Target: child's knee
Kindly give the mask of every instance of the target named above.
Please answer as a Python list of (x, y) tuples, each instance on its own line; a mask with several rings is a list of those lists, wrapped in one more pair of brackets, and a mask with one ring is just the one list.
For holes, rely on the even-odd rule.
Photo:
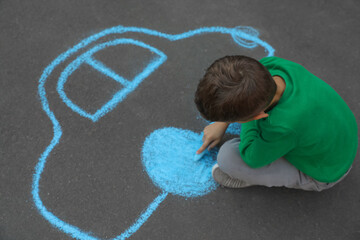
[(241, 159), (238, 146), (239, 146), (239, 140), (237, 139), (232, 139), (230, 140), (225, 142), (220, 148), (217, 157), (217, 161), (219, 166), (222, 170), (226, 172), (226, 171), (230, 170), (236, 165), (242, 164), (242, 159)]

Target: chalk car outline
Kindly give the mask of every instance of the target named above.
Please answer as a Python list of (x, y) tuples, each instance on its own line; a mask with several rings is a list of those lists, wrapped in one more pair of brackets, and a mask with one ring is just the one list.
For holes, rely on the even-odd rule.
[[(159, 50), (140, 41), (128, 38), (119, 38), (108, 42), (97, 45), (85, 53), (68, 65), (67, 72), (64, 70), (59, 79), (57, 86), (57, 90), (61, 98), (67, 106), (80, 115), (96, 122), (103, 116), (110, 112), (147, 77), (163, 63), (166, 61), (167, 56)], [(246, 48), (254, 48), (261, 45), (267, 52), (269, 57), (274, 55), (274, 49), (267, 43), (259, 38), (259, 33), (253, 28), (244, 26), (240, 26), (233, 28), (217, 27), (206, 27), (193, 30), (179, 34), (168, 34), (145, 28), (133, 27), (117, 26), (106, 29), (83, 40), (79, 43), (61, 54), (48, 65), (44, 70), (39, 80), (38, 91), (43, 109), (52, 122), (54, 135), (51, 141), (39, 158), (34, 170), (32, 185), (32, 197), (35, 205), (40, 214), (52, 225), (70, 236), (77, 239), (95, 240), (99, 239), (91, 234), (83, 231), (77, 227), (63, 221), (46, 208), (39, 195), (39, 184), (46, 162), (48, 156), (58, 143), (62, 135), (62, 131), (61, 126), (50, 107), (46, 94), (45, 85), (48, 78), (56, 67), (71, 56), (100, 39), (111, 34), (120, 34), (128, 32), (142, 33), (167, 39), (170, 41), (175, 41), (207, 33), (217, 33), (230, 35), (237, 44)], [(127, 89), (117, 93), (112, 98), (93, 114), (87, 112), (78, 106), (69, 99), (63, 89), (67, 77), (81, 65), (85, 62), (110, 77), (127, 87)], [(117, 44), (131, 44), (146, 48), (159, 56), (159, 58), (150, 63), (145, 70), (134, 78), (136, 81), (132, 84), (128, 82), (120, 76), (116, 76), (112, 71), (95, 59), (92, 58), (92, 54), (108, 46)], [(169, 192), (163, 191), (148, 207), (128, 229), (113, 239), (124, 239), (128, 238), (140, 228), (142, 224), (146, 221), (157, 207), (166, 197)]]

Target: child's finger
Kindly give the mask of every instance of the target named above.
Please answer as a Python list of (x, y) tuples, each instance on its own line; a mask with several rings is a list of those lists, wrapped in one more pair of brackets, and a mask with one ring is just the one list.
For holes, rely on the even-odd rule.
[(208, 150), (209, 150), (216, 146), (219, 142), (220, 141), (216, 141), (212, 142), (208, 148)]
[(208, 140), (206, 140), (203, 144), (197, 151), (196, 153), (199, 154), (204, 151), (209, 144), (210, 141)]

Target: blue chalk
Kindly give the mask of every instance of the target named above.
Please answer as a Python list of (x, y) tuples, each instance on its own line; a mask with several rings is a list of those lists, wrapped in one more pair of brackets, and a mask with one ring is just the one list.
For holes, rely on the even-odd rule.
[(207, 151), (208, 150), (204, 150), (203, 152), (199, 154), (195, 154), (194, 159), (194, 161), (198, 161), (204, 156)]
[(205, 154), (200, 161), (193, 161), (194, 153), (202, 146), (202, 134), (197, 133), (189, 130), (171, 127), (165, 127), (154, 131), (145, 139), (142, 151), (142, 161), (144, 168), (155, 185), (166, 192), (185, 197), (197, 197), (205, 195), (209, 193), (217, 188), (217, 184), (212, 177), (211, 170), (216, 161), (211, 154)]

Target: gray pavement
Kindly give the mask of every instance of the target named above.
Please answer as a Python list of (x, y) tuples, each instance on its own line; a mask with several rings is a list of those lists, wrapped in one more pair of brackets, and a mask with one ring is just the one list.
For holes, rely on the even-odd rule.
[[(110, 239), (121, 236), (133, 239), (187, 239), (301, 240), (305, 239), (330, 240), (360, 240), (360, 167), (357, 162), (347, 178), (332, 189), (318, 193), (280, 188), (253, 187), (239, 190), (218, 188), (203, 196), (188, 198), (169, 193), (144, 223), (136, 225), (136, 220), (161, 193), (161, 189), (154, 185), (141, 164), (141, 151), (146, 137), (156, 129), (170, 126), (200, 133), (207, 124), (200, 118), (192, 101), (198, 80), (206, 67), (216, 59), (225, 55), (243, 54), (259, 59), (267, 55), (263, 47), (249, 48), (239, 46), (228, 36), (219, 33), (199, 35), (174, 41), (142, 32), (111, 33), (81, 48), (56, 65), (41, 87), (41, 79), (53, 61), (83, 40), (104, 30), (117, 26), (144, 28), (168, 34), (178, 34), (205, 27), (218, 26), (229, 28), (248, 26), (259, 31), (259, 38), (273, 47), (277, 56), (299, 63), (333, 87), (347, 103), (359, 122), (360, 118), (359, 76), (360, 2), (355, 0), (335, 1), (236, 0), (226, 1), (137, 1), (85, 1), (1, 0), (0, 5), (0, 235), (0, 240), (37, 239), (83, 239), (92, 235), (96, 239)], [(64, 102), (57, 90), (58, 79), (70, 63), (97, 44), (112, 41), (118, 37), (136, 39), (152, 46), (166, 54), (167, 60), (146, 78), (114, 108), (98, 112), (96, 121), (90, 117), (121, 89), (120, 85), (95, 71), (88, 65), (81, 65), (63, 86), (68, 98), (84, 111), (81, 115)], [(132, 79), (157, 55), (142, 47), (118, 45), (95, 53), (96, 59), (122, 73), (122, 77)], [(34, 178), (40, 160), (46, 160), (38, 187), (40, 203), (55, 216), (47, 220), (34, 200)], [(58, 127), (45, 110), (47, 105), (59, 122)], [(39, 90), (46, 90), (46, 104)], [(68, 223), (61, 227), (61, 221)]]

